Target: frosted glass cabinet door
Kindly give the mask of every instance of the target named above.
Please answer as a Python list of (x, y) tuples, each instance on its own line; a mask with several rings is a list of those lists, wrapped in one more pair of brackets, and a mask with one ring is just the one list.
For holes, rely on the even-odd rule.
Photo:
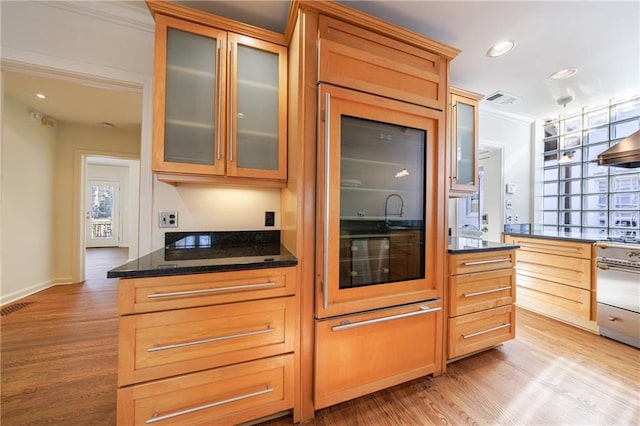
[(229, 33), (230, 52), (229, 61), (230, 66), (229, 123), (229, 149), (227, 174), (232, 176), (286, 178), (286, 90), (286, 51), (284, 47)]
[(211, 174), (224, 174), (224, 151), (220, 126), (223, 122), (224, 112), (224, 93), (225, 57), (224, 53), (226, 32), (158, 15), (156, 22), (156, 92), (156, 106), (162, 111), (155, 111), (156, 120), (160, 119), (154, 129), (157, 146), (154, 150), (154, 170)]
[(478, 178), (477, 155), (477, 124), (476, 120), (477, 112), (477, 102), (469, 99), (452, 94), (452, 153), (451, 190), (456, 191), (467, 192), (472, 193), (477, 191)]

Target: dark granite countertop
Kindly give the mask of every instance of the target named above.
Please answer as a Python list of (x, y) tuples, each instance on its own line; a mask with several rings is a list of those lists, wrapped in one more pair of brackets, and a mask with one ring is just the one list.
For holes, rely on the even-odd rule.
[(596, 233), (578, 232), (545, 231), (532, 231), (529, 233), (505, 232), (504, 235), (508, 235), (516, 237), (525, 237), (545, 239), (570, 241), (577, 242), (593, 243), (597, 241), (601, 241), (606, 239), (606, 236), (602, 236)]
[(232, 232), (209, 232), (167, 233), (165, 237), (165, 247), (113, 269), (107, 273), (107, 278), (125, 278), (148, 277), (257, 269), (292, 266), (297, 265), (297, 259), (281, 244), (279, 231), (236, 231)]
[(488, 241), (476, 238), (460, 237), (449, 237), (448, 244), (448, 253), (453, 254), (475, 253), (476, 252), (495, 251), (516, 249), (520, 246), (513, 244), (509, 244), (505, 243)]

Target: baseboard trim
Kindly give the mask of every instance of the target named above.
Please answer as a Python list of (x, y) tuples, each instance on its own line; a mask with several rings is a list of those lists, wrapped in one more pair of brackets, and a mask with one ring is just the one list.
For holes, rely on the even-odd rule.
[(61, 277), (42, 282), (23, 289), (21, 289), (6, 295), (0, 295), (0, 308), (8, 304), (13, 303), (23, 298), (41, 291), (54, 286), (59, 285), (66, 285), (74, 283), (71, 277)]

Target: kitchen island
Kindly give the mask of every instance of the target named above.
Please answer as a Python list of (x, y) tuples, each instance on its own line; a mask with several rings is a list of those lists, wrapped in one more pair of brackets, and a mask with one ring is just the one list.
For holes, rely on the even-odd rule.
[(534, 232), (529, 234), (505, 233), (503, 238), (506, 243), (518, 244), (516, 267), (516, 283), (518, 290), (518, 306), (596, 333), (598, 329), (596, 322), (596, 265), (595, 242), (604, 238), (594, 233), (558, 232)]

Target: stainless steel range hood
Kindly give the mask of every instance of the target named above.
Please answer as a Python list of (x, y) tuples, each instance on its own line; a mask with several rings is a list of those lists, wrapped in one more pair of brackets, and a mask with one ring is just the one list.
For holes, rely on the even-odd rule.
[(597, 158), (598, 165), (629, 168), (636, 168), (640, 167), (640, 131), (637, 131), (610, 148), (601, 153)]

